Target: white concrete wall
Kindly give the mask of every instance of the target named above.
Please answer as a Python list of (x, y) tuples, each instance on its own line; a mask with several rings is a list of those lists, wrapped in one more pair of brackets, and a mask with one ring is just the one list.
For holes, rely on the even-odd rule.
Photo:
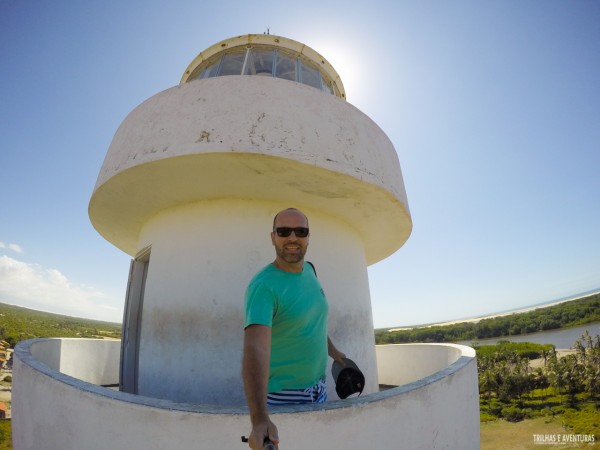
[[(379, 375), (379, 384), (398, 386), (410, 383), (428, 376), (444, 369), (458, 360), (466, 350), (461, 346), (450, 344), (393, 344), (376, 346), (377, 364)], [(402, 361), (402, 370), (398, 370), (398, 361)], [(422, 357), (426, 354), (427, 358)]]
[[(148, 222), (141, 235), (140, 248), (152, 245), (145, 291), (141, 330), (138, 393), (143, 395), (183, 402), (245, 405), (240, 375), (244, 314), (244, 292), (251, 278), (260, 269), (274, 260), (275, 254), (270, 238), (273, 217), (279, 210), (295, 204), (276, 204), (256, 201), (223, 200), (193, 204), (167, 210)], [(330, 305), (329, 332), (338, 347), (359, 364), (367, 379), (365, 394), (378, 391), (370, 297), (364, 250), (360, 238), (350, 226), (318, 211), (306, 210), (311, 230), (310, 243), (306, 258), (315, 264)], [(337, 399), (329, 369), (329, 395)]]
[(119, 383), (119, 372), (120, 340), (78, 339), (63, 339), (51, 339), (39, 341), (32, 349), (32, 356), (42, 361), (52, 369), (86, 382), (101, 385), (111, 385)]
[[(249, 420), (246, 408), (216, 407), (179, 403), (126, 394), (95, 386), (54, 371), (31, 354), (52, 355), (43, 351), (54, 347), (54, 354), (60, 347), (60, 340), (20, 342), (15, 352), (13, 396), (13, 447), (17, 450), (103, 450), (107, 448), (135, 450), (198, 449), (219, 448), (228, 449), (245, 448), (239, 437), (249, 432)], [(435, 346), (425, 345), (418, 348), (418, 361), (437, 359), (442, 361), (455, 360), (457, 348), (461, 353), (457, 360), (443, 369), (407, 385), (351, 400), (331, 402), (321, 406), (283, 407), (270, 414), (280, 430), (281, 447), (287, 450), (320, 449), (364, 450), (372, 448), (426, 450), (437, 448), (469, 450), (479, 449), (479, 411), (476, 363), (473, 350), (463, 346)], [(406, 355), (413, 354), (414, 346), (402, 345), (382, 353), (396, 364), (384, 364), (394, 372), (403, 370)], [(81, 352), (69, 352), (71, 359)]]

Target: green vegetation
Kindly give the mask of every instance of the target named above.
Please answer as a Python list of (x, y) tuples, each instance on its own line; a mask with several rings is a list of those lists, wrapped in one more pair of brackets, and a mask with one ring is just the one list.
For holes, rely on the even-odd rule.
[(12, 436), (11, 423), (10, 419), (0, 419), (0, 450), (12, 449)]
[(484, 339), (525, 334), (535, 332), (587, 324), (593, 322), (600, 321), (600, 294), (594, 294), (584, 298), (567, 302), (552, 306), (539, 308), (532, 311), (499, 317), (484, 319), (477, 322), (465, 322), (452, 325), (434, 326), (428, 326), (396, 331), (388, 331), (384, 329), (375, 330), (375, 340), (377, 344), (405, 343), (418, 342), (452, 342)]
[(544, 357), (545, 358), (556, 348), (551, 344), (537, 344), (525, 342), (517, 343), (506, 341), (500, 341), (495, 345), (483, 345), (476, 347), (477, 357), (480, 361), (486, 358), (493, 358), (498, 361), (502, 360), (506, 361), (516, 354), (520, 357), (525, 357), (531, 360)]
[[(486, 422), (503, 419), (509, 422), (518, 422), (524, 419), (561, 417), (564, 425), (573, 433), (600, 436), (600, 335), (593, 337), (587, 332), (574, 343), (575, 352), (559, 357), (553, 346), (527, 343), (517, 343), (503, 342), (497, 345), (476, 347), (479, 379), (481, 421)], [(541, 359), (539, 367), (532, 367), (531, 359)]]
[(12, 347), (22, 340), (43, 337), (66, 337), (89, 338), (121, 338), (121, 324), (91, 320), (43, 312), (0, 303), (0, 338), (8, 342)]

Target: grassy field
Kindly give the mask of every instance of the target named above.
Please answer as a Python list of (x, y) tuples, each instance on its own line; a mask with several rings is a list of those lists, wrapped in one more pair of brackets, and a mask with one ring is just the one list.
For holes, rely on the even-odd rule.
[(596, 448), (600, 448), (599, 440), (600, 436), (596, 436), (596, 442), (592, 445), (586, 443), (550, 445), (551, 444), (536, 444), (534, 441), (534, 435), (569, 435), (574, 433), (566, 431), (562, 424), (562, 420), (560, 417), (548, 418), (539, 417), (541, 418), (530, 419), (515, 423), (508, 422), (503, 420), (498, 420), (481, 424), (481, 450), (541, 450), (545, 448), (574, 449), (585, 448), (589, 449)]

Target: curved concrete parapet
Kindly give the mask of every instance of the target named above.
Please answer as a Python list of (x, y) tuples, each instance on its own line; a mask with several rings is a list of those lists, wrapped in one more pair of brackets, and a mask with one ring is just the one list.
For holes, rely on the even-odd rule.
[[(250, 430), (246, 407), (227, 407), (178, 403), (119, 392), (90, 382), (109, 385), (117, 382), (118, 355), (115, 351), (118, 341), (66, 339), (37, 339), (21, 342), (15, 349), (13, 392), (13, 445), (16, 450), (39, 449), (51, 450), (125, 448), (129, 450), (144, 449), (244, 449), (239, 437)], [(282, 448), (287, 450), (304, 449), (333, 449), (362, 450), (371, 448), (450, 449), (479, 449), (479, 411), (475, 351), (465, 346), (438, 344), (381, 346), (377, 350), (380, 382), (388, 384), (401, 379), (419, 378), (398, 387), (362, 397), (315, 406), (282, 407), (272, 413), (272, 418), (279, 428)], [(408, 374), (401, 374), (408, 364), (411, 368)]]

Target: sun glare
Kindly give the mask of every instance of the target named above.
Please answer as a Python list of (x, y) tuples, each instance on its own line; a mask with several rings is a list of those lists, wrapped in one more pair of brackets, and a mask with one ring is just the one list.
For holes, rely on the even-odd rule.
[(311, 47), (325, 57), (334, 68), (339, 75), (345, 88), (347, 100), (352, 103), (352, 100), (360, 96), (361, 90), (361, 86), (364, 86), (364, 70), (361, 63), (361, 53), (360, 49), (352, 46), (349, 42), (343, 43), (336, 43), (331, 41), (321, 40)]

